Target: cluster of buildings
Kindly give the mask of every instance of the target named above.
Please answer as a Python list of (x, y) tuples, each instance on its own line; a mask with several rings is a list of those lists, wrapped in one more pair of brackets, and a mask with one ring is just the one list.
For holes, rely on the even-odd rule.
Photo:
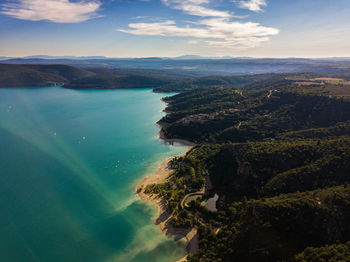
[(208, 120), (212, 120), (218, 117), (219, 116), (227, 116), (235, 112), (239, 111), (239, 109), (235, 109), (231, 108), (231, 109), (222, 110), (214, 113), (208, 114), (201, 113), (188, 116), (185, 117), (177, 121), (178, 124), (187, 125), (188, 125), (191, 123), (202, 123)]

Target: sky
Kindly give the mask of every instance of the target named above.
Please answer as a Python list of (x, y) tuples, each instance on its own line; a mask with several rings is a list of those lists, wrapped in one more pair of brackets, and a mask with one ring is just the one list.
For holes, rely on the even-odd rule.
[(146, 57), (173, 57), (185, 55), (251, 57), (350, 57), (350, 0), (0, 0), (0, 56), (17, 57), (35, 55), (68, 56)]

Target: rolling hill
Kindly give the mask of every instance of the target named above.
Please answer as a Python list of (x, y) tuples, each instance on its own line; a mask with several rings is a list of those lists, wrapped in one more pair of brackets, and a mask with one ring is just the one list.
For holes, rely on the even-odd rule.
[(65, 65), (20, 65), (4, 64), (0, 64), (0, 87), (20, 87), (43, 86), (48, 86), (64, 84), (77, 79), (87, 77), (93, 75), (93, 73), (83, 69)]

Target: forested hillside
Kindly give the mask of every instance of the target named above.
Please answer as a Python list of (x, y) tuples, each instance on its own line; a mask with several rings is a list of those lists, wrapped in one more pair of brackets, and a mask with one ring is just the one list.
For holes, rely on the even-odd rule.
[(263, 74), (259, 75), (254, 75), (232, 76), (207, 76), (198, 78), (181, 80), (170, 84), (163, 85), (154, 89), (155, 92), (183, 92), (197, 89), (206, 88), (212, 86), (228, 87), (233, 86), (238, 88), (261, 81), (267, 79), (271, 80), (274, 76), (274, 74)]
[[(160, 121), (164, 135), (169, 138), (183, 138), (196, 142), (196, 146), (185, 156), (172, 161), (173, 172), (165, 184), (149, 186), (146, 192), (163, 196), (173, 216), (172, 222), (173, 226), (198, 228), (199, 251), (187, 258), (189, 262), (206, 261), (272, 261), (349, 261), (350, 222), (350, 108), (348, 75), (343, 75), (341, 79), (305, 73), (300, 75), (271, 75), (270, 80), (252, 81), (244, 85), (206, 86), (192, 88), (185, 92), (163, 99), (168, 103), (166, 116)], [(216, 213), (206, 208), (206, 202), (215, 195), (219, 196)], [(183, 201), (190, 192), (197, 192), (192, 201), (184, 205)]]
[(94, 74), (90, 72), (83, 69), (73, 67), (65, 65), (20, 65), (4, 64), (0, 64), (0, 87), (19, 87), (42, 86), (61, 85), (77, 79), (87, 77)]
[[(315, 86), (301, 87), (292, 82), (285, 80), (276, 81), (272, 79), (271, 83), (265, 81), (263, 86), (258, 89), (240, 90), (235, 87), (209, 87), (182, 93), (176, 96), (164, 98), (169, 105), (167, 109), (169, 114), (159, 121), (167, 126), (162, 129), (168, 137), (180, 137), (197, 142), (201, 141), (214, 142), (239, 142), (254, 141), (266, 139), (274, 139), (284, 136), (287, 131), (289, 136), (293, 134), (289, 132), (299, 132), (294, 135), (316, 131), (308, 129), (321, 128), (316, 132), (333, 132), (340, 134), (346, 133), (346, 122), (350, 120), (350, 100), (345, 96), (332, 96), (332, 91), (325, 87)], [(346, 91), (350, 87), (337, 87)]]
[[(350, 227), (348, 222), (350, 218), (350, 188), (341, 186), (285, 195), (281, 195), (271, 198), (253, 199), (234, 202), (229, 204), (213, 218), (219, 230), (215, 232), (215, 226), (199, 226), (200, 248), (198, 254), (190, 257), (188, 261), (301, 261), (310, 256), (310, 248), (303, 252), (306, 247), (322, 247), (334, 243), (346, 243), (350, 236)], [(330, 249), (325, 248), (323, 256), (329, 260), (313, 260), (317, 261), (347, 261), (349, 252), (348, 246), (344, 245), (348, 249), (339, 255)], [(340, 260), (330, 260), (336, 256)]]
[(180, 81), (188, 76), (175, 72), (171, 72), (159, 70), (125, 69), (114, 69), (102, 67), (94, 68), (82, 68), (63, 65), (30, 65), (0, 64), (0, 87), (20, 87), (43, 86), (52, 86), (61, 85), (65, 88), (78, 89), (114, 89), (137, 88), (154, 88)]

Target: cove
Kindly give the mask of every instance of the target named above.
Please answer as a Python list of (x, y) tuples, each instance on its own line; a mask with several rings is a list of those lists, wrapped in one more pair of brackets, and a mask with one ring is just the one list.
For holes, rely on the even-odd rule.
[(154, 224), (156, 208), (140, 200), (134, 193), (137, 182), (147, 174), (152, 173), (164, 158), (185, 152), (186, 147), (168, 145), (157, 138), (159, 129), (155, 123), (163, 116), (164, 103), (160, 99), (165, 95), (153, 93), (151, 89), (123, 90), (90, 90), (78, 91), (55, 87), (0, 89), (0, 261), (96, 261), (171, 262), (185, 255), (185, 243), (175, 241), (164, 236)]

